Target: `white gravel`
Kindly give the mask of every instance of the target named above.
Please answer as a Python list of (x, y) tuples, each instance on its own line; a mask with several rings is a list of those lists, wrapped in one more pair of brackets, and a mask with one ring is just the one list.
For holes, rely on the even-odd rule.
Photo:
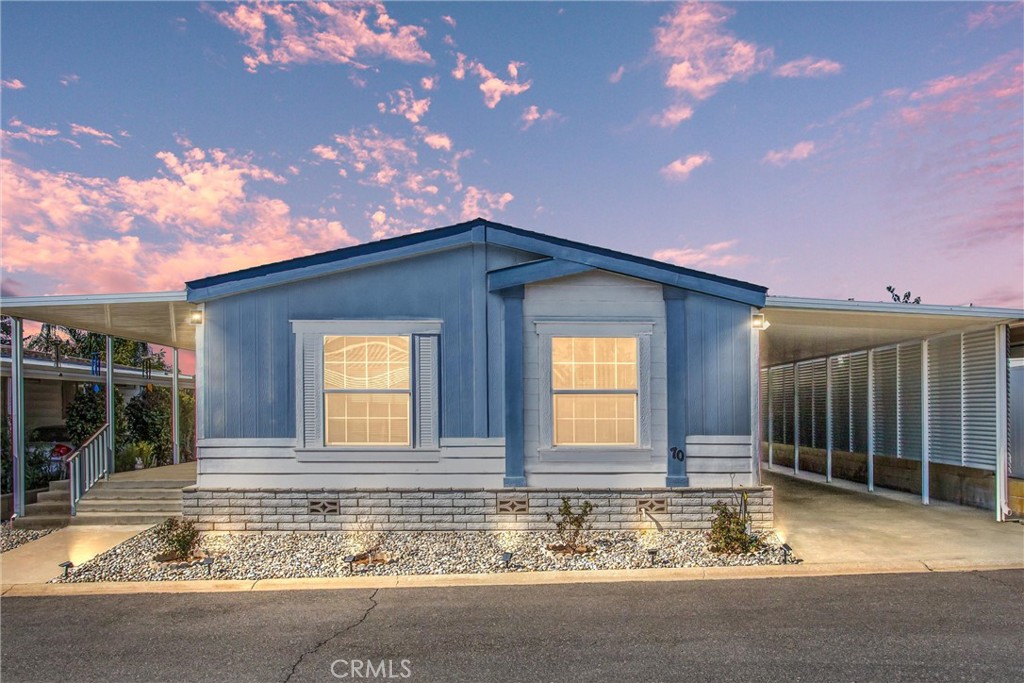
[[(647, 549), (656, 548), (654, 567), (700, 567), (781, 564), (783, 559), (778, 538), (773, 534), (766, 535), (766, 548), (752, 555), (717, 555), (709, 551), (704, 534), (691, 532), (591, 532), (588, 541), (592, 552), (561, 557), (545, 549), (548, 544), (559, 542), (555, 534), (538, 532), (450, 532), (384, 533), (368, 538), (366, 533), (232, 535), (205, 535), (198, 547), (216, 558), (212, 566), (172, 567), (151, 562), (160, 549), (151, 529), (76, 567), (67, 579), (57, 578), (52, 582), (139, 581), (165, 581), (213, 579), (249, 579), (331, 577), (365, 575), (446, 574), (644, 568), (653, 566)], [(390, 560), (386, 564), (356, 565), (351, 573), (345, 557), (374, 546)], [(508, 569), (504, 567), (501, 557), (506, 550), (514, 553)]]
[(0, 526), (0, 552), (6, 552), (13, 549), (42, 537), (54, 531), (56, 529), (27, 530), (11, 528), (10, 522), (3, 522)]

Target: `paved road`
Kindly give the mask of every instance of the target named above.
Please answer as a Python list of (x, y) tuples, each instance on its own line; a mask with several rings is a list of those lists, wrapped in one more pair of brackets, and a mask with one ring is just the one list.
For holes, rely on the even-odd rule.
[(983, 573), (942, 573), (790, 579), (427, 589), (10, 598), (0, 602), (0, 670), (4, 683), (31, 681), (231, 681), (342, 681), (377, 680), (416, 681), (938, 681), (1024, 681), (1023, 570)]

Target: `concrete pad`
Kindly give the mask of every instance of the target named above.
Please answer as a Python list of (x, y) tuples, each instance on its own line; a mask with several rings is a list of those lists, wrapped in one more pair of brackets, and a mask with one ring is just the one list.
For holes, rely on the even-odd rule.
[(0, 555), (0, 587), (7, 587), (17, 584), (41, 584), (59, 575), (64, 571), (57, 565), (69, 560), (76, 566), (85, 562), (147, 529), (149, 525), (117, 526), (83, 526), (65, 527)]
[(780, 536), (794, 548), (795, 554), (807, 564), (857, 563), (888, 565), (919, 562), (930, 566), (958, 566), (972, 569), (979, 566), (1024, 567), (1024, 524), (995, 522), (993, 512), (940, 502), (925, 506), (915, 497), (895, 492), (881, 491), (874, 493), (852, 489), (850, 484), (829, 485), (803, 477), (795, 478), (784, 471), (764, 469), (762, 473), (764, 483), (773, 485), (775, 493), (775, 527)]

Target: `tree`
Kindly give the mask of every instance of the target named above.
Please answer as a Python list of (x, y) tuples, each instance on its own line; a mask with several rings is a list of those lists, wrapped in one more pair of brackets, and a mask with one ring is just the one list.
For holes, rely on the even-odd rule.
[(12, 346), (12, 336), (11, 319), (5, 315), (0, 318), (0, 345)]
[(918, 296), (911, 299), (911, 292), (909, 291), (905, 292), (901, 297), (896, 291), (895, 287), (891, 285), (886, 287), (887, 292), (891, 295), (893, 302), (907, 304), (909, 303), (916, 304), (921, 304), (921, 297)]
[(41, 328), (39, 333), (28, 338), (25, 346), (29, 349), (44, 352), (53, 356), (56, 361), (62, 356), (72, 355), (73, 345), (69, 340), (61, 337), (61, 326), (44, 323)]
[[(79, 447), (106, 422), (106, 390), (102, 384), (86, 384), (76, 395), (68, 407), (66, 425), (70, 439), (75, 446)], [(114, 405), (116, 440), (116, 450), (120, 450), (128, 441), (122, 396), (115, 386)], [(101, 389), (97, 392), (93, 386), (97, 386)]]

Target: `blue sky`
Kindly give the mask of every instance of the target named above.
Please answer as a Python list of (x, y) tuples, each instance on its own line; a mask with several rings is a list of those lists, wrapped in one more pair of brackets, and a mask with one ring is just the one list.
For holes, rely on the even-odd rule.
[(763, 284), (774, 294), (881, 300), (889, 283), (934, 303), (1024, 306), (1024, 106), (1022, 100), (1021, 3), (744, 3), (738, 4), (602, 3), (432, 3), (264, 5), (209, 3), (4, 3), (2, 18), (3, 288), (5, 295), (177, 289), (194, 277), (482, 217)]

